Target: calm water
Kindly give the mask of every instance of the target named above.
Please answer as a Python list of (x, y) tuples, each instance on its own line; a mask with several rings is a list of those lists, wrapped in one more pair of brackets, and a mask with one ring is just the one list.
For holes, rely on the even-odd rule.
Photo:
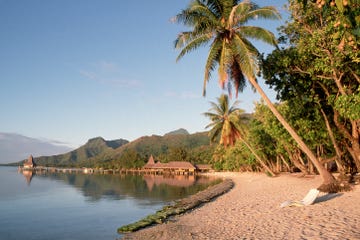
[(121, 237), (116, 231), (118, 227), (135, 221), (160, 209), (164, 205), (178, 199), (194, 193), (207, 187), (212, 180), (206, 178), (180, 176), (166, 179), (162, 176), (103, 175), (67, 174), (60, 173), (50, 174), (22, 174), (17, 172), (17, 168), (9, 167), (0, 167), (0, 239), (25, 239), (29, 240), (54, 239), (84, 239), (88, 240), (95, 239), (116, 239)]

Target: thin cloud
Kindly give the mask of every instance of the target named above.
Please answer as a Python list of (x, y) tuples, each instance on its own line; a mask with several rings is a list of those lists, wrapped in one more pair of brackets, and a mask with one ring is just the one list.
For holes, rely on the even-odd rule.
[(88, 79), (95, 81), (102, 84), (114, 86), (119, 87), (124, 87), (137, 88), (142, 87), (142, 82), (137, 80), (119, 77), (119, 75), (121, 75), (120, 67), (115, 63), (106, 61), (101, 61), (94, 64), (93, 65), (93, 70), (81, 70), (79, 71), (81, 75)]
[(102, 70), (102, 71), (109, 72), (117, 72), (121, 69), (119, 67), (116, 63), (105, 61), (101, 61), (95, 64), (95, 66), (96, 66)]
[(177, 92), (173, 91), (167, 91), (165, 94), (166, 97), (172, 98), (185, 99), (185, 100), (190, 99), (197, 99), (201, 97), (199, 94), (196, 94), (190, 91)]
[(80, 74), (85, 77), (92, 80), (97, 80), (97, 77), (95, 73), (84, 70), (80, 70)]
[(102, 81), (105, 83), (108, 83), (112, 85), (123, 87), (141, 87), (142, 85), (143, 84), (139, 81), (135, 80), (130, 80), (114, 79), (107, 79)]

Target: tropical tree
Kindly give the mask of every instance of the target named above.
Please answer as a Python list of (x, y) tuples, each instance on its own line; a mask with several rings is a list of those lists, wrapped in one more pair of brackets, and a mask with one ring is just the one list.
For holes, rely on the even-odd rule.
[(234, 145), (237, 139), (241, 137), (239, 117), (244, 111), (236, 107), (239, 103), (239, 101), (235, 101), (232, 106), (229, 103), (229, 97), (223, 93), (218, 99), (217, 97), (217, 103), (213, 102), (210, 102), (211, 106), (212, 106), (209, 110), (209, 112), (205, 112), (204, 116), (208, 117), (211, 121), (211, 123), (205, 127), (210, 128), (209, 135), (211, 141), (215, 142), (220, 135), (220, 144), (225, 146), (225, 147)]
[[(204, 87), (204, 96), (207, 83), (213, 70), (218, 69), (219, 81), (222, 88), (226, 87), (230, 94), (231, 88), (234, 87), (237, 95), (238, 91), (242, 91), (246, 84), (247, 79), (264, 100), (272, 112), (297, 143), (301, 149), (313, 163), (322, 177), (324, 186), (331, 186), (335, 185), (335, 178), (325, 168), (320, 162), (312, 151), (284, 118), (277, 110), (258, 83), (256, 79), (256, 75), (259, 71), (259, 52), (250, 41), (249, 38), (257, 39), (276, 46), (276, 41), (274, 35), (269, 31), (261, 27), (244, 25), (250, 21), (262, 18), (267, 19), (279, 19), (280, 15), (274, 7), (261, 7), (249, 1), (229, 0), (193, 0), (187, 8), (179, 13), (174, 19), (176, 22), (181, 23), (191, 28), (192, 31), (181, 32), (175, 41), (175, 48), (181, 49), (179, 54), (177, 60), (181, 59), (184, 55), (205, 45), (210, 43), (210, 49), (205, 68)], [(326, 187), (321, 189), (326, 192)]]
[(244, 114), (244, 110), (237, 108), (239, 101), (235, 101), (231, 106), (229, 103), (229, 97), (223, 93), (219, 98), (217, 98), (218, 103), (210, 102), (212, 108), (208, 110), (210, 111), (203, 114), (207, 117), (211, 119), (211, 123), (205, 127), (208, 128), (212, 128), (209, 132), (210, 141), (214, 141), (220, 137), (220, 145), (224, 145), (225, 148), (229, 146), (233, 146), (237, 140), (241, 140), (252, 153), (259, 162), (271, 175), (275, 175), (271, 170), (265, 163), (258, 155), (250, 145), (244, 138), (243, 122), (248, 120)]
[(276, 50), (267, 57), (263, 65), (264, 77), (268, 83), (278, 91), (278, 96), (282, 101), (287, 100), (291, 103), (299, 99), (312, 105), (314, 109), (318, 111), (323, 118), (329, 137), (328, 141), (332, 143), (335, 152), (334, 156), (340, 172), (360, 172), (360, 88), (360, 70), (359, 66), (360, 58), (360, 20), (359, 16), (360, 10), (358, 1), (348, 1), (345, 5), (345, 1), (324, 1), (320, 4), (309, 1), (306, 6), (300, 4), (295, 0), (291, 0), (289, 5), (292, 13), (292, 19), (281, 30), (282, 38), (285, 42), (285, 47)]

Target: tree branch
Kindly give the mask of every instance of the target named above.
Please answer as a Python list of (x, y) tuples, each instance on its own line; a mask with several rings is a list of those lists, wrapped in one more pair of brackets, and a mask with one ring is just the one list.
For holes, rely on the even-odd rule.
[[(312, 76), (312, 74), (306, 71), (301, 69), (300, 67), (296, 66), (292, 69), (294, 73), (295, 72), (306, 74)], [(322, 75), (314, 75), (318, 78), (324, 79), (333, 80), (333, 77), (326, 76)]]

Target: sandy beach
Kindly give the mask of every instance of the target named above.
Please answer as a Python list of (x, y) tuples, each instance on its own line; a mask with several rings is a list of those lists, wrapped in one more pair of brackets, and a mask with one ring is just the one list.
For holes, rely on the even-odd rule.
[(214, 173), (234, 180), (235, 186), (231, 191), (200, 207), (181, 216), (177, 216), (166, 223), (141, 230), (137, 232), (125, 235), (124, 239), (213, 239), (317, 239), (360, 239), (360, 185), (355, 186), (352, 192), (334, 194), (320, 194), (313, 205), (302, 207), (290, 207), (280, 208), (280, 204), (287, 200), (301, 200), (311, 188), (317, 188), (321, 183), (320, 176), (299, 177), (299, 175), (287, 174), (272, 178), (260, 173)]

